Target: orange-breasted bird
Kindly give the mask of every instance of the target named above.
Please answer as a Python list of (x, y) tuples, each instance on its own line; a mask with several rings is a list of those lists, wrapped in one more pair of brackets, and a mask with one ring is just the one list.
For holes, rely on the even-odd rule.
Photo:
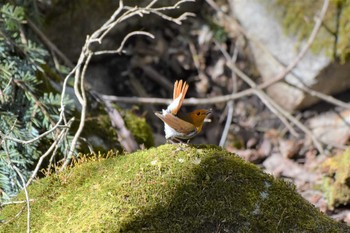
[(202, 109), (198, 109), (188, 113), (179, 112), (183, 102), (189, 86), (187, 83), (181, 80), (175, 82), (174, 86), (173, 95), (173, 100), (165, 111), (164, 108), (161, 113), (159, 112), (155, 112), (155, 115), (161, 119), (164, 123), (165, 138), (171, 140), (187, 140), (192, 138), (198, 134), (201, 130), (205, 119), (211, 112), (211, 110)]

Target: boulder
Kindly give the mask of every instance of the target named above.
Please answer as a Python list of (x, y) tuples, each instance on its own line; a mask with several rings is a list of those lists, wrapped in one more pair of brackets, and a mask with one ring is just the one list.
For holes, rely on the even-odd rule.
[[(292, 184), (275, 178), (261, 171), (258, 167), (245, 161), (236, 155), (215, 146), (177, 144), (175, 145), (166, 145), (125, 155), (114, 155), (110, 153), (107, 158), (95, 157), (88, 159), (82, 159), (72, 168), (58, 175), (54, 174), (38, 181), (29, 187), (29, 193), (31, 200), (31, 227), (33, 232), (175, 232), (350, 232), (346, 225), (336, 222), (319, 211), (299, 195)], [(0, 232), (24, 232), (26, 228), (26, 213), (14, 218), (9, 223), (0, 225)], [(23, 206), (18, 204), (5, 207), (2, 211), (2, 220), (9, 220), (21, 210)], [(25, 195), (21, 194), (18, 199), (23, 200)]]
[[(242, 27), (248, 36), (249, 44), (257, 67), (262, 77), (262, 81), (267, 81), (275, 77), (296, 58), (300, 50), (304, 46), (306, 41), (300, 41), (297, 35), (285, 32), (287, 31), (282, 24), (283, 16), (279, 17), (275, 12), (284, 12), (287, 10), (272, 3), (275, 1), (245, 0), (230, 0), (230, 6), (234, 15), (239, 21)], [(332, 35), (320, 32), (316, 40), (328, 40), (329, 44), (316, 51), (309, 50), (304, 57), (292, 71), (285, 78), (285, 82), (281, 81), (267, 88), (268, 94), (279, 104), (287, 110), (292, 111), (305, 108), (319, 101), (319, 99), (311, 96), (300, 90), (300, 87), (306, 86), (322, 93), (332, 95), (346, 90), (350, 88), (350, 84), (348, 75), (350, 70), (350, 62), (340, 63), (333, 60), (329, 54), (333, 54), (333, 44), (329, 42), (335, 40), (331, 38), (321, 38)], [(313, 11), (317, 6), (319, 10), (321, 4), (313, 5)], [(286, 4), (298, 4), (293, 1)], [(309, 30), (306, 35), (310, 34), (312, 30)], [(314, 20), (310, 24), (312, 29)], [(297, 19), (297, 15), (295, 15), (295, 22)], [(306, 7), (303, 11), (307, 12)]]

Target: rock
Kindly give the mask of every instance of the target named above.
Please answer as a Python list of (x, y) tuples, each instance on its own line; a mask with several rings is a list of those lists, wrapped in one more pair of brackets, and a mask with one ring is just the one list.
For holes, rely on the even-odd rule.
[[(285, 30), (277, 20), (273, 13), (271, 2), (269, 3), (258, 0), (231, 0), (230, 5), (235, 17), (237, 17), (245, 31), (249, 36), (249, 44), (253, 53), (256, 65), (264, 81), (272, 79), (284, 69), (281, 64), (288, 65), (294, 60), (300, 50), (296, 47), (302, 48), (306, 42), (299, 42), (295, 35), (286, 35)], [(287, 110), (292, 111), (304, 108), (313, 104), (320, 100), (316, 98), (308, 95), (299, 89), (292, 86), (290, 84), (300, 87), (304, 85), (317, 91), (327, 94), (335, 94), (341, 92), (350, 88), (350, 83), (348, 80), (348, 75), (350, 68), (350, 63), (340, 64), (332, 61), (328, 54), (330, 49), (327, 48), (318, 53), (308, 51), (305, 56), (285, 79), (286, 82), (279, 82), (267, 88), (268, 93), (273, 99)], [(277, 11), (283, 9), (275, 9)]]
[[(235, 155), (227, 152), (218, 147), (205, 145), (199, 146), (182, 144), (162, 146), (116, 157), (110, 154), (107, 159), (92, 158), (87, 162), (78, 162), (75, 167), (58, 175), (54, 174), (38, 181), (29, 188), (30, 198), (36, 200), (31, 203), (31, 228), (33, 232), (50, 232), (54, 230), (72, 232), (237, 232), (349, 232), (349, 228), (344, 224), (338, 223), (323, 214), (300, 196), (292, 185), (282, 180), (276, 179)], [(19, 216), (9, 223), (0, 225), (0, 232), (24, 232), (26, 228), (26, 213)], [(5, 207), (2, 211), (2, 218), (7, 220), (16, 215), (23, 206), (18, 204)], [(23, 192), (17, 199), (25, 200)]]
[(308, 125), (311, 130), (316, 137), (322, 142), (329, 145), (341, 147), (347, 143), (350, 137), (350, 130), (349, 126), (350, 120), (350, 110), (346, 110), (339, 113), (331, 112), (327, 112), (316, 116), (312, 118), (308, 121)]
[(279, 150), (282, 156), (289, 159), (294, 158), (300, 150), (303, 144), (301, 141), (289, 140), (284, 139), (280, 139), (279, 142)]

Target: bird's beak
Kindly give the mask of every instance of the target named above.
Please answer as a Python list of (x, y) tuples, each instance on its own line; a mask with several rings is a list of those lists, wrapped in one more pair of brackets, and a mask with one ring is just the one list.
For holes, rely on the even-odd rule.
[(208, 109), (210, 110), (207, 110), (206, 115), (206, 119), (205, 117), (204, 122), (211, 122), (211, 119), (208, 118), (208, 114), (209, 116), (212, 112), (212, 109)]
[(207, 114), (207, 116), (212, 113), (212, 109), (207, 110), (206, 116)]

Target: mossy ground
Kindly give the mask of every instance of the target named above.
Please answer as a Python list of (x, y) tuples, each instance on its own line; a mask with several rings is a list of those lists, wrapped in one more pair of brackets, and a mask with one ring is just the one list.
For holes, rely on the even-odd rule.
[[(244, 161), (238, 157), (214, 146), (174, 145), (166, 145), (141, 151), (131, 154), (81, 163), (58, 176), (52, 175), (33, 184), (29, 190), (30, 198), (35, 199), (31, 204), (31, 225), (34, 232), (198, 232), (349, 232), (349, 228), (332, 220), (318, 211), (297, 194), (292, 185), (263, 173), (255, 166)], [(26, 228), (26, 217), (23, 213), (20, 217), (8, 224), (0, 226), (0, 232), (23, 232)], [(20, 205), (7, 206), (2, 212), (1, 219), (8, 219), (22, 209)], [(18, 199), (24, 199), (23, 194)]]

